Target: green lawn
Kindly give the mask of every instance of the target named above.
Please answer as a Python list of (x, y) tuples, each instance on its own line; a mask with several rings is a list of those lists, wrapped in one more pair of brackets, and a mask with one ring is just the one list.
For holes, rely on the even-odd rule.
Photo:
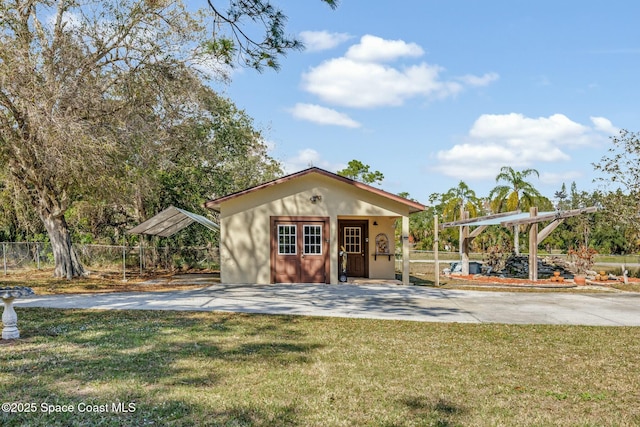
[[(36, 403), (37, 412), (0, 414), (1, 426), (145, 425), (306, 426), (515, 426), (519, 425), (608, 426), (640, 425), (640, 328), (624, 328), (450, 324), (213, 313), (29, 309), (17, 307), (23, 339), (0, 342), (0, 393), (3, 402)], [(42, 405), (70, 405), (73, 413), (44, 413)], [(130, 412), (113, 413), (112, 403), (124, 405)], [(79, 412), (88, 408), (110, 412)]]

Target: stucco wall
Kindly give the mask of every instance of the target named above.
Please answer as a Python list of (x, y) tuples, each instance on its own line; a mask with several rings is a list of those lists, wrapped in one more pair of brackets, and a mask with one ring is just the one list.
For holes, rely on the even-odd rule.
[[(379, 217), (369, 219), (369, 270), (371, 278), (388, 279), (395, 279), (395, 260), (392, 255), (390, 260), (388, 256), (373, 256), (376, 252), (376, 245), (375, 240), (377, 235), (381, 233), (386, 234), (389, 240), (389, 253), (395, 253), (395, 234), (394, 224), (398, 218), (388, 217)], [(376, 226), (373, 225), (374, 220), (378, 225)], [(400, 227), (400, 223), (396, 226)]]
[[(330, 218), (330, 283), (338, 283), (338, 218), (352, 217), (369, 219), (369, 267), (370, 277), (389, 279), (394, 277), (394, 262), (385, 257), (372, 258), (375, 251), (375, 236), (379, 233), (387, 233), (393, 250), (394, 222), (399, 216), (408, 215), (408, 207), (402, 204), (356, 187), (319, 174), (310, 174), (225, 201), (220, 208), (221, 236), (220, 252), (221, 262), (221, 279), (223, 283), (249, 283), (268, 284), (270, 280), (270, 216), (321, 216)], [(322, 199), (314, 203), (310, 203), (310, 197), (319, 195)], [(373, 226), (374, 219), (378, 222), (378, 226)]]

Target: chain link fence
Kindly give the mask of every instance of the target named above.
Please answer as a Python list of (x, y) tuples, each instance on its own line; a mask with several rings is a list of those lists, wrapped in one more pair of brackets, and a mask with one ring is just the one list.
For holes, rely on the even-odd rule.
[[(167, 272), (198, 270), (218, 270), (220, 263), (218, 246), (196, 247), (169, 247), (79, 244), (75, 244), (74, 247), (83, 265), (90, 271), (99, 271), (122, 275), (123, 277), (152, 275)], [(1, 242), (3, 270), (5, 275), (12, 271), (54, 268), (54, 259), (50, 243), (46, 242)], [(622, 256), (596, 256), (596, 266), (619, 269), (624, 265), (632, 276), (640, 276), (640, 254)], [(434, 253), (430, 251), (410, 251), (410, 273), (431, 275), (435, 273)], [(442, 251), (439, 255), (439, 266), (441, 270), (449, 266), (451, 262), (460, 260), (459, 253)], [(472, 253), (469, 259), (473, 261), (484, 261), (485, 253)], [(401, 272), (402, 264), (401, 255), (396, 254), (396, 270)], [(553, 257), (564, 257), (564, 254), (554, 254)]]
[[(75, 244), (74, 247), (79, 258), (86, 269), (121, 273), (125, 276), (132, 275), (140, 276), (162, 272), (186, 271), (195, 269), (202, 270), (219, 270), (219, 252), (216, 246), (198, 247), (165, 247), (82, 244)], [(54, 268), (54, 257), (50, 243), (46, 242), (1, 242), (3, 270), (5, 275), (12, 271)]]
[[(621, 275), (624, 268), (629, 271), (629, 277), (640, 277), (640, 254), (618, 255), (609, 255), (599, 254), (595, 256), (595, 263), (591, 269), (594, 270), (604, 270), (612, 274)], [(413, 250), (410, 253), (410, 274), (418, 274), (430, 277), (434, 277), (435, 273), (435, 255), (433, 251)], [(440, 271), (451, 266), (451, 262), (457, 262), (461, 261), (461, 255), (457, 252), (443, 251), (438, 251), (438, 263)], [(487, 262), (487, 254), (483, 253), (470, 253), (469, 256), (470, 261), (483, 262)], [(544, 259), (548, 257), (555, 258), (568, 259), (567, 253), (557, 253), (549, 254), (539, 253), (539, 258)], [(401, 254), (396, 254), (396, 271), (402, 271), (402, 259)], [(523, 255), (528, 255), (524, 251)]]

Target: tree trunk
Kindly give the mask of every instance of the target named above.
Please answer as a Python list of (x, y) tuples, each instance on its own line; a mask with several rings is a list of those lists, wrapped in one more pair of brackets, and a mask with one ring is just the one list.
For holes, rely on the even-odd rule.
[(71, 279), (75, 277), (85, 276), (85, 271), (77, 256), (72, 244), (70, 233), (64, 216), (56, 216), (49, 214), (39, 214), (42, 220), (49, 236), (54, 257), (55, 264), (54, 277)]
[[(35, 168), (24, 167), (27, 162), (21, 159), (14, 159), (10, 165), (10, 171), (17, 185), (30, 197), (30, 201), (35, 210), (42, 221), (50, 240), (55, 261), (54, 277), (70, 279), (87, 275), (76, 254), (72, 244), (70, 232), (64, 215), (68, 207), (68, 198), (65, 190), (56, 189), (52, 179), (48, 179)], [(14, 151), (20, 153), (20, 148)]]

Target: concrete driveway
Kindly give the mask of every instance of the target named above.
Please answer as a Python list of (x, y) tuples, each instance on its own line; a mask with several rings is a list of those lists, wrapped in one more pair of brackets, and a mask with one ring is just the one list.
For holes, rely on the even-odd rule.
[(589, 325), (608, 326), (640, 326), (640, 293), (600, 293), (586, 294), (564, 293), (524, 293), (447, 290), (414, 286), (380, 285), (328, 285), (302, 284), (280, 285), (217, 285), (200, 289), (168, 292), (155, 292), (36, 296), (16, 301), (16, 307), (44, 307), (61, 308), (211, 311), (388, 319), (434, 322)]

